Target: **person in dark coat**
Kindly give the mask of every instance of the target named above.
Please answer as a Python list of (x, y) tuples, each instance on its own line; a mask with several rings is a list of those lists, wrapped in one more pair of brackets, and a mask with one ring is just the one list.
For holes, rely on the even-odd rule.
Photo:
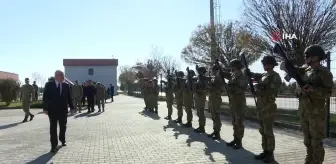
[[(58, 138), (62, 142), (62, 146), (67, 146), (66, 142), (65, 137), (66, 128), (68, 112), (68, 106), (72, 110), (74, 110), (72, 97), (69, 84), (64, 83), (64, 73), (59, 70), (55, 72), (55, 80), (47, 82), (44, 88), (43, 99), (43, 112), (48, 115), (50, 123), (50, 132), (51, 152), (56, 154), (58, 143)], [(60, 128), (59, 133), (59, 137), (57, 137), (57, 125), (58, 123)]]
[(96, 89), (94, 85), (93, 85), (91, 80), (89, 80), (86, 87), (86, 95), (88, 104), (87, 108), (88, 106), (88, 113), (93, 112), (95, 111), (94, 107), (95, 105), (95, 101)]

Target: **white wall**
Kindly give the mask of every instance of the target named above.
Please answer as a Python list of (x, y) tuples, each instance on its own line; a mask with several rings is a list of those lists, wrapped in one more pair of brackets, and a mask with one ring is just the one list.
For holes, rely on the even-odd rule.
[[(117, 66), (65, 66), (64, 69), (65, 75), (68, 79), (74, 83), (76, 79), (77, 80), (78, 80), (80, 84), (89, 79), (95, 81), (102, 83), (105, 87), (109, 87), (110, 84), (114, 85), (115, 89), (115, 95), (117, 92)], [(94, 71), (94, 72), (93, 76), (89, 76), (88, 73), (88, 69), (93, 67)]]

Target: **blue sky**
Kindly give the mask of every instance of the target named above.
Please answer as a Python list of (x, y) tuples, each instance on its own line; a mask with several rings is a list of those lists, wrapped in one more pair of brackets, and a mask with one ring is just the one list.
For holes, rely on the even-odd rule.
[[(174, 56), (183, 66), (187, 66), (180, 58), (180, 53), (182, 48), (187, 45), (190, 35), (197, 25), (209, 22), (209, 0), (98, 0), (94, 1), (90, 0), (56, 0), (51, 1), (41, 0), (9, 0), (7, 1), (0, 1), (0, 18), (1, 22), (0, 31), (0, 70), (18, 73), (21, 81), (26, 77), (31, 78), (32, 73), (37, 72), (46, 77), (52, 76), (56, 69), (63, 69), (62, 58), (111, 58), (113, 57), (119, 59), (119, 65), (132, 65), (138, 60), (149, 58), (152, 46), (157, 46), (162, 48), (165, 54)], [(221, 16), (223, 20), (236, 20), (240, 18), (241, 14), (242, 0), (228, 1), (221, 0)], [(250, 68), (255, 71), (262, 71), (259, 61)]]

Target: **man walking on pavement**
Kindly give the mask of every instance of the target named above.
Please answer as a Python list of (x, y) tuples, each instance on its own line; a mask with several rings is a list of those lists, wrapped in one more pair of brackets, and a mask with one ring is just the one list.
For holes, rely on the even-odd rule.
[(36, 81), (33, 81), (33, 85), (32, 85), (34, 89), (34, 98), (33, 100), (35, 103), (38, 99), (38, 86), (36, 85)]
[(20, 88), (22, 104), (23, 104), (23, 111), (25, 112), (25, 116), (23, 121), (22, 122), (22, 123), (27, 122), (28, 117), (30, 116), (30, 121), (32, 121), (34, 117), (34, 115), (30, 113), (30, 106), (33, 99), (34, 101), (35, 91), (34, 93), (34, 88), (33, 86), (29, 84), (29, 78), (25, 78), (25, 84)]
[(72, 86), (72, 92), (74, 104), (74, 110), (77, 111), (78, 109), (79, 113), (81, 113), (82, 107), (81, 100), (83, 96), (83, 89), (81, 85), (80, 86), (77, 79), (75, 82), (75, 85)]
[[(68, 105), (72, 112), (74, 108), (73, 106), (72, 97), (69, 84), (64, 83), (64, 73), (59, 70), (55, 72), (55, 81), (51, 81), (46, 83), (43, 95), (43, 112), (48, 115), (50, 123), (50, 131), (51, 153), (56, 153), (58, 144), (58, 139), (62, 142), (62, 146), (67, 146), (65, 138), (68, 110)], [(59, 133), (59, 138), (57, 136), (57, 122), (60, 128)]]
[(114, 87), (111, 83), (110, 85), (110, 90), (111, 102), (114, 102), (113, 95), (114, 97)]
[(98, 112), (101, 112), (101, 108), (104, 113), (105, 104), (105, 100), (106, 94), (105, 88), (99, 81), (96, 86), (96, 96), (98, 108), (99, 109)]

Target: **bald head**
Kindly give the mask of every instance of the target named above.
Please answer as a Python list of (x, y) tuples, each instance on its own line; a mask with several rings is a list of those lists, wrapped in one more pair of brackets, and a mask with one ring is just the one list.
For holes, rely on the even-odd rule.
[(58, 70), (56, 71), (55, 72), (55, 80), (58, 82), (63, 82), (64, 80), (64, 75), (63, 71), (59, 70)]

